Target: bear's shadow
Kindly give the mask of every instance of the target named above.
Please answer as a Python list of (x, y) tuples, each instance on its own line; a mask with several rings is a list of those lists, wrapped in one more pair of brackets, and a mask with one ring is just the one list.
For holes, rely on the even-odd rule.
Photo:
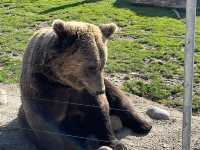
[(15, 119), (13, 120), (7, 124), (2, 126), (1, 124), (0, 127), (0, 150), (37, 150), (34, 145), (27, 140), (24, 136), (22, 132), (22, 131), (17, 124), (17, 119)]
[[(17, 123), (17, 119), (14, 119), (7, 124), (2, 126), (1, 124), (0, 127), (0, 150), (37, 150), (35, 146), (29, 141), (26, 138), (23, 133), (24, 131), (22, 128), (21, 130)], [(142, 135), (138, 135), (132, 132), (128, 129), (127, 128), (123, 128), (117, 132), (116, 135), (119, 139), (125, 138), (125, 137), (130, 135), (133, 136), (144, 136)]]

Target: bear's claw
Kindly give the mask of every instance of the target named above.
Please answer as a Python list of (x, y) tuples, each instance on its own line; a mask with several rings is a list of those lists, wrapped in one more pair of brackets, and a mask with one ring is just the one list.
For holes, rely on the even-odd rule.
[(151, 125), (148, 123), (145, 124), (137, 129), (136, 132), (139, 134), (147, 135), (151, 130), (152, 129), (152, 125)]

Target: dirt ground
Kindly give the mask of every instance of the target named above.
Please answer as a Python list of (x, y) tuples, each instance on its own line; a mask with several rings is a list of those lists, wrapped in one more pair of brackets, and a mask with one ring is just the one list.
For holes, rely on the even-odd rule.
[[(165, 107), (153, 102), (136, 96), (130, 95), (137, 110), (141, 114), (150, 121), (151, 121), (153, 125), (153, 129), (148, 135), (144, 136), (137, 136), (125, 129), (123, 131), (119, 136), (123, 137), (122, 141), (127, 144), (129, 150), (181, 150), (181, 140), (182, 118), (182, 113), (173, 108), (169, 108)], [(19, 89), (17, 85), (0, 85), (0, 150), (36, 150), (35, 147), (24, 138), (20, 130), (17, 125), (16, 120), (18, 109), (20, 105)], [(167, 121), (159, 121), (151, 120), (145, 113), (148, 107), (152, 106), (152, 105), (160, 107), (169, 111), (171, 115), (171, 119)], [(200, 116), (192, 116), (192, 150), (200, 150)]]

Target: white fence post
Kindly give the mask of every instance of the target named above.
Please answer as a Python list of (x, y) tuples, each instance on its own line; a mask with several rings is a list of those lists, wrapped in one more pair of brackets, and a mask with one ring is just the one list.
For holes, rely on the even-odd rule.
[(186, 13), (187, 31), (186, 35), (185, 52), (185, 72), (184, 91), (184, 103), (183, 122), (182, 142), (182, 150), (190, 150), (191, 148), (191, 125), (192, 107), (192, 89), (193, 83), (192, 85), (193, 79), (193, 72), (194, 58), (195, 38), (195, 30), (196, 12), (196, 8), (197, 0), (187, 0)]

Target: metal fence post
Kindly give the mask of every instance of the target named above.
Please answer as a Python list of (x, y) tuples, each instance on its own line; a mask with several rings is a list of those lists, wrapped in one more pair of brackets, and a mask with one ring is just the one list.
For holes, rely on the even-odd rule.
[(187, 31), (186, 35), (185, 52), (185, 66), (184, 70), (185, 74), (184, 89), (184, 96), (183, 123), (182, 142), (182, 150), (190, 150), (191, 148), (191, 127), (192, 107), (192, 89), (193, 83), (192, 85), (193, 79), (193, 72), (194, 58), (195, 38), (195, 30), (196, 12), (196, 8), (197, 0), (187, 0), (186, 13)]

